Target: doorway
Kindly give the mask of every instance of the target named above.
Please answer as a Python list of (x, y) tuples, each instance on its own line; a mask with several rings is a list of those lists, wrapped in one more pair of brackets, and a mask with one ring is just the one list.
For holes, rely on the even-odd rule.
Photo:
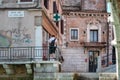
[(89, 51), (89, 72), (96, 72), (98, 65), (98, 61), (99, 51)]

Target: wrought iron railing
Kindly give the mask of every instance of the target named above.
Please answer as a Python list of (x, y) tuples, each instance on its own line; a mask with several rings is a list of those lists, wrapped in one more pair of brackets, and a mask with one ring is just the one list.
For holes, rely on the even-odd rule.
[[(50, 60), (49, 47), (50, 46), (44, 46), (40, 47), (0, 47), (0, 62), (1, 62), (5, 61), (3, 62), (10, 61), (35, 61), (33, 60), (42, 61), (49, 61)], [(56, 48), (55, 55), (55, 60), (58, 60), (59, 61), (60, 56), (60, 52), (58, 48)]]

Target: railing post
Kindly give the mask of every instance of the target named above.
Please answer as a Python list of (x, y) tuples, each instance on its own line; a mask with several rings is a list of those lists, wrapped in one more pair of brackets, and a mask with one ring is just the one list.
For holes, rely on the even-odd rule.
[(33, 48), (31, 46), (31, 55), (30, 53), (31, 57), (30, 59), (32, 62), (33, 58), (32, 54), (33, 54), (32, 50)]
[(9, 47), (8, 46), (9, 50), (10, 61), (12, 61), (11, 56), (12, 58), (11, 53), (11, 47)]

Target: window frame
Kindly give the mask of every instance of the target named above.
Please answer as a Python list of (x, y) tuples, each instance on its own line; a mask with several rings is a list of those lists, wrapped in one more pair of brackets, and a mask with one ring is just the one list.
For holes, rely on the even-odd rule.
[[(70, 41), (79, 41), (79, 28), (70, 28), (70, 32), (69, 30), (70, 36), (69, 34)], [(72, 39), (71, 36), (71, 31), (73, 30), (77, 30), (78, 32), (78, 36), (77, 34), (78, 38), (76, 39)]]
[[(96, 29), (92, 29), (90, 30), (90, 42), (98, 42), (99, 41), (98, 39), (99, 39), (99, 30)], [(92, 35), (92, 40), (91, 40), (91, 31), (93, 32), (93, 35)], [(95, 32), (97, 32), (97, 35), (96, 34), (94, 35)], [(95, 36), (97, 40), (95, 40)], [(97, 36), (97, 37), (96, 36)]]
[(34, 2), (34, 0), (33, 0), (29, 2), (21, 2), (21, 0), (18, 0), (18, 4), (33, 4)]

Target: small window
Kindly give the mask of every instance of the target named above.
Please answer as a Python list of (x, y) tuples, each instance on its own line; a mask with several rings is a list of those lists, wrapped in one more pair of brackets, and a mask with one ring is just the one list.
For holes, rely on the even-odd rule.
[(49, 9), (49, 0), (44, 0), (44, 5), (46, 9)]
[(20, 0), (20, 2), (32, 2), (34, 0)]
[(61, 34), (64, 34), (64, 22), (65, 21), (61, 20)]
[(19, 4), (24, 3), (33, 3), (35, 1), (33, 0), (18, 0), (18, 3), (21, 3)]
[(70, 40), (73, 41), (78, 41), (79, 37), (79, 29), (77, 28), (71, 28), (70, 31)]

